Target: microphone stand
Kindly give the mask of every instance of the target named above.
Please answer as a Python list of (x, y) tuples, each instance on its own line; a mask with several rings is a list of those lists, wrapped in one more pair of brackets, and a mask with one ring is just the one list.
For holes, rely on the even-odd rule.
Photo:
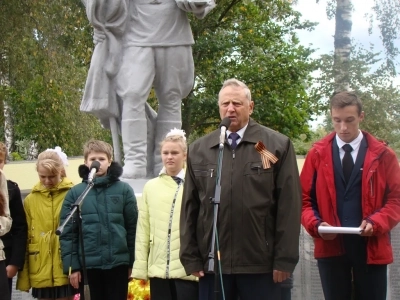
[(81, 245), (82, 259), (82, 265), (83, 275), (84, 287), (83, 285), (84, 296), (82, 300), (91, 300), (90, 295), (90, 289), (88, 284), (87, 273), (85, 258), (82, 224), (81, 207), (85, 198), (94, 185), (93, 180), (86, 186), (85, 189), (72, 206), (73, 207), (71, 211), (68, 216), (61, 225), (57, 228), (56, 232), (57, 236), (62, 234), (65, 226), (69, 221), (73, 216), (74, 218), (76, 211), (78, 214), (78, 227), (79, 241)]
[[(219, 291), (218, 286), (218, 275), (222, 276), (221, 277), (221, 284), (223, 299), (225, 299), (224, 291), (223, 286), (221, 265), (220, 261), (219, 242), (217, 229), (218, 213), (220, 201), (221, 189), (221, 174), (223, 157), (224, 145), (223, 143), (219, 145), (219, 150), (217, 166), (216, 186), (214, 198), (210, 198), (211, 202), (214, 206), (213, 230), (212, 235), (211, 244), (211, 248), (208, 257), (209, 258), (208, 271), (210, 272), (214, 271), (214, 299), (217, 300)], [(217, 266), (214, 266), (215, 258), (215, 254), (217, 254)], [(215, 252), (215, 243), (218, 246)]]

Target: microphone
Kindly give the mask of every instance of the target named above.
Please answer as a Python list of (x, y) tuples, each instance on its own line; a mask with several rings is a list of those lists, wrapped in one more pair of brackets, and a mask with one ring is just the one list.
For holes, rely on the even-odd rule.
[(90, 172), (88, 176), (88, 182), (91, 183), (92, 183), (96, 173), (97, 173), (100, 167), (100, 163), (97, 161), (93, 161), (90, 167)]
[(225, 117), (222, 121), (220, 125), (219, 124), (220, 132), (220, 140), (219, 147), (222, 148), (224, 147), (224, 143), (226, 135), (226, 130), (229, 128), (231, 121), (229, 117)]

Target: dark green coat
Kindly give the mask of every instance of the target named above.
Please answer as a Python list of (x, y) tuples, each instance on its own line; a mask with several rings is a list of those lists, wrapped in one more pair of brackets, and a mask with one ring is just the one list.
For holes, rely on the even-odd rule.
[[(106, 176), (94, 178), (94, 186), (84, 199), (81, 207), (82, 223), (86, 268), (91, 269), (110, 269), (122, 265), (128, 265), (131, 269), (134, 261), (134, 251), (137, 217), (138, 213), (136, 199), (132, 189), (128, 184), (117, 179), (122, 173), (122, 168), (117, 163), (112, 163)], [(64, 273), (68, 273), (70, 266), (72, 271), (82, 270), (82, 259), (81, 247), (79, 243), (78, 227), (76, 222), (77, 218), (75, 216), (65, 227), (60, 237), (61, 248)], [(71, 189), (65, 197), (60, 217), (60, 225), (66, 219), (72, 206), (88, 185), (86, 180), (89, 169), (81, 166), (80, 171), (83, 175), (84, 181)]]
[[(236, 150), (232, 150), (226, 140), (223, 155), (221, 185), (221, 194), (218, 219), (218, 232), (222, 269), (223, 274), (247, 274), (268, 273), (274, 270), (293, 272), (299, 258), (299, 241), (301, 206), (301, 191), (297, 164), (293, 146), (289, 138), (281, 134), (250, 120), (243, 137)], [(187, 274), (203, 270), (208, 273), (208, 258), (211, 242), (214, 208), (210, 201), (215, 195), (219, 141), (219, 129), (191, 144), (188, 153), (188, 162), (181, 210), (180, 229), (181, 246), (180, 258)], [(277, 162), (267, 169), (263, 168), (261, 156), (254, 147), (258, 141), (262, 141), (266, 148), (278, 158)]]

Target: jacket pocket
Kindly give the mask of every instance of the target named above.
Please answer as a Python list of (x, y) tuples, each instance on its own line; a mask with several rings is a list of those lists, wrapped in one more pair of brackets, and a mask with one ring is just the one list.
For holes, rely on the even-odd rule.
[(216, 177), (216, 169), (217, 165), (215, 164), (193, 164), (192, 166), (193, 170), (193, 174), (194, 174), (197, 187), (200, 191), (208, 195), (214, 193)]
[(39, 272), (40, 268), (41, 260), (40, 253), (39, 244), (29, 244), (28, 247), (28, 255), (29, 269), (29, 273), (32, 274), (36, 274)]

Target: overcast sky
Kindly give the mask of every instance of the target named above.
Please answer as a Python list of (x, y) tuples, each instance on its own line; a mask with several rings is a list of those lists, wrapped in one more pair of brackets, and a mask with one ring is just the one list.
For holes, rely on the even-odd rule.
[[(314, 48), (319, 48), (317, 54), (326, 54), (332, 52), (334, 48), (334, 41), (333, 37), (335, 29), (335, 19), (328, 20), (326, 13), (326, 0), (321, 0), (319, 4), (316, 4), (316, 0), (298, 0), (298, 3), (295, 7), (296, 10), (300, 11), (305, 19), (319, 23), (314, 31), (310, 32), (303, 31), (299, 33), (300, 41), (305, 45), (313, 44)], [(383, 50), (379, 36), (379, 28), (377, 28), (378, 23), (376, 21), (372, 35), (367, 34), (369, 25), (365, 15), (365, 14), (373, 12), (371, 8), (374, 2), (373, 0), (353, 0), (354, 9), (352, 18), (353, 22), (351, 35), (357, 42), (361, 43), (368, 48), (370, 43), (374, 44), (377, 50)], [(400, 41), (398, 40), (396, 45), (400, 46)]]
[[(319, 23), (316, 27), (314, 31), (310, 32), (304, 31), (299, 31), (299, 38), (302, 44), (306, 46), (312, 45), (311, 48), (318, 49), (313, 55), (314, 59), (318, 57), (322, 54), (328, 54), (333, 52), (334, 48), (335, 19), (328, 20), (326, 13), (326, 0), (320, 0), (320, 4), (316, 4), (316, 0), (298, 0), (298, 4), (294, 8), (301, 12), (304, 19)], [(370, 44), (374, 45), (375, 52), (384, 50), (379, 36), (380, 35), (377, 21), (375, 22), (372, 35), (368, 33), (369, 24), (365, 16), (367, 14), (372, 12), (373, 0), (353, 0), (354, 9), (352, 18), (353, 22), (351, 35), (355, 42), (363, 44), (365, 48), (369, 48)], [(309, 124), (314, 128), (323, 122), (324, 117), (320, 117), (315, 121)], [(400, 38), (395, 43), (397, 47), (400, 47)], [(397, 78), (396, 82), (400, 85), (400, 77)], [(399, 59), (396, 60), (399, 64)]]

